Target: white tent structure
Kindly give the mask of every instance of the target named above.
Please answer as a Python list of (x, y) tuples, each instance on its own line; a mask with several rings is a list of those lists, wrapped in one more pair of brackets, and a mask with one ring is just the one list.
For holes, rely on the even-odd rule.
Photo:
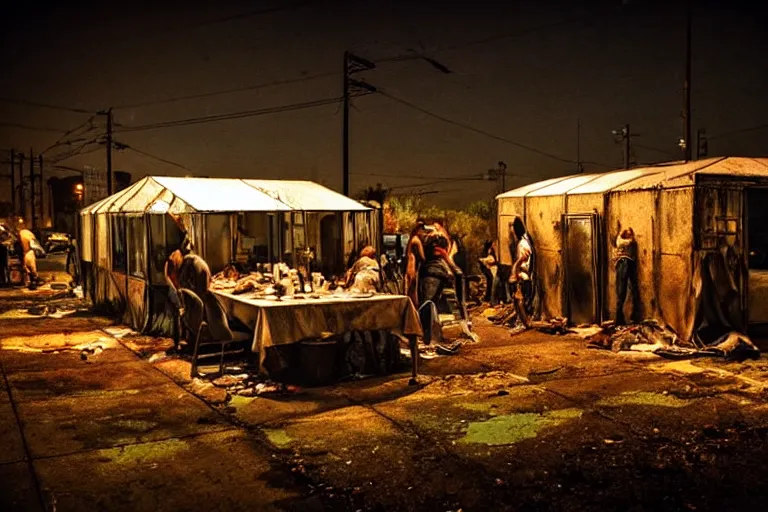
[(168, 334), (169, 326), (164, 314), (167, 292), (163, 271), (165, 260), (179, 245), (185, 233), (194, 245), (195, 251), (207, 261), (214, 274), (232, 262), (271, 263), (281, 261), (295, 265), (298, 255), (310, 248), (315, 256), (313, 269), (329, 274), (340, 272), (351, 253), (367, 243), (379, 248), (381, 231), (380, 212), (313, 182), (301, 181), (192, 178), (148, 176), (119, 192), (80, 210), (80, 248), (85, 290), (96, 306), (105, 306), (123, 315), (123, 320), (137, 330)]

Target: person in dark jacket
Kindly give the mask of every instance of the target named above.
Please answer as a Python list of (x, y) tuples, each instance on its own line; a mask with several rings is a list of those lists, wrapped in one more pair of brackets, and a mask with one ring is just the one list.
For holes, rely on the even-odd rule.
[(631, 319), (634, 323), (639, 321), (639, 314), (640, 298), (638, 281), (637, 258), (637, 244), (633, 228), (622, 229), (618, 222), (618, 235), (615, 242), (615, 252), (614, 259), (616, 275), (616, 316), (615, 321), (616, 325), (622, 325), (626, 323), (624, 312), (624, 307), (628, 290), (631, 289), (632, 299), (632, 308)]

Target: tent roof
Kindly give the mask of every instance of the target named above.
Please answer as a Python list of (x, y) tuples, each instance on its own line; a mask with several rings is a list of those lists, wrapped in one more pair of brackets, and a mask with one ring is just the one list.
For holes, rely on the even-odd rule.
[(497, 199), (525, 197), (607, 193), (613, 191), (623, 191), (662, 188), (684, 184), (693, 184), (696, 175), (719, 175), (753, 177), (768, 177), (768, 158), (719, 157), (687, 162), (676, 162), (627, 170), (620, 170), (598, 174), (580, 174), (550, 179), (526, 185), (500, 194)]
[(202, 212), (234, 212), (257, 211), (268, 212), (291, 211), (369, 211), (368, 207), (318, 184), (306, 181), (256, 180), (204, 178), (190, 178), (147, 176), (123, 190), (84, 208), (80, 214), (167, 212), (179, 213)]

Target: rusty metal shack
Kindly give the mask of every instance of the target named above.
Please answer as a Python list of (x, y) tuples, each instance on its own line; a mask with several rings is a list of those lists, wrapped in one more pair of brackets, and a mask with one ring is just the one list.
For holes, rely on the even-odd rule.
[(511, 227), (515, 215), (521, 217), (533, 239), (537, 253), (536, 270), (541, 299), (540, 316), (545, 319), (565, 316), (572, 324), (595, 323), (615, 318), (616, 297), (612, 255), (619, 224), (634, 229), (638, 250), (638, 275), (643, 317), (666, 323), (684, 340), (690, 340), (718, 322), (741, 332), (768, 321), (768, 158), (718, 157), (683, 163), (672, 163), (599, 174), (579, 174), (537, 182), (498, 195), (498, 230), (501, 264), (512, 264)]

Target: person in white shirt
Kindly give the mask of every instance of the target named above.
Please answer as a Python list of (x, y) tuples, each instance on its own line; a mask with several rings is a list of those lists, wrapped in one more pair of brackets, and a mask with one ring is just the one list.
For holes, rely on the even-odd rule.
[(520, 217), (515, 217), (512, 226), (515, 242), (514, 261), (509, 279), (510, 284), (522, 294), (527, 314), (533, 314), (533, 301), (534, 295), (533, 278), (535, 253), (533, 241), (528, 233), (522, 220)]

